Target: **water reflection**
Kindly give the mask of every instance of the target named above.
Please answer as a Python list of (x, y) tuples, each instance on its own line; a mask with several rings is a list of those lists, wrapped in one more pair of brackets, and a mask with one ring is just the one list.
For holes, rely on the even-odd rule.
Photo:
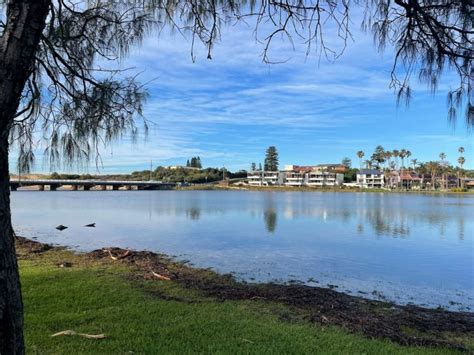
[(303, 218), (327, 223), (332, 222), (339, 222), (353, 229), (354, 235), (367, 233), (366, 227), (370, 227), (376, 237), (388, 236), (398, 238), (408, 238), (412, 233), (412, 225), (426, 225), (435, 229), (435, 233), (441, 237), (445, 236), (448, 229), (450, 235), (455, 234), (459, 240), (464, 240), (466, 232), (465, 219), (467, 214), (459, 212), (458, 208), (473, 205), (468, 203), (449, 203), (445, 206), (439, 205), (412, 205), (403, 198), (387, 198), (387, 196), (373, 196), (369, 198), (356, 195), (352, 200), (339, 203), (328, 203), (327, 199), (323, 198), (312, 200), (297, 198), (293, 196), (284, 196), (283, 203), (280, 195), (276, 199), (274, 194), (268, 194), (256, 204), (249, 201), (237, 206), (224, 206), (220, 204), (209, 204), (198, 198), (189, 201), (184, 205), (156, 205), (151, 207), (157, 215), (172, 215), (177, 216), (184, 215), (192, 221), (198, 221), (204, 216), (211, 218), (216, 215), (224, 215), (232, 213), (237, 209), (241, 213), (247, 213), (250, 218), (261, 218), (267, 232), (274, 234), (278, 227), (278, 221), (282, 218), (286, 220), (295, 220)]
[[(474, 196), (429, 196), (405, 194), (309, 193), (235, 192), (169, 191), (111, 192), (12, 192), (12, 206), (15, 229), (26, 236), (37, 236), (38, 240), (72, 246), (85, 250), (114, 246), (154, 250), (188, 259), (199, 267), (213, 267), (222, 272), (235, 272), (244, 278), (262, 281), (298, 279), (303, 281), (314, 277), (321, 284), (336, 284), (352, 292), (380, 290), (393, 301), (402, 298), (420, 303), (451, 305), (450, 301), (472, 305), (473, 283)], [(60, 223), (71, 227), (61, 233), (53, 228)], [(83, 225), (92, 221), (97, 222), (97, 229), (84, 229)]]
[(192, 220), (199, 220), (200, 218), (201, 212), (201, 208), (199, 207), (192, 207), (187, 209), (186, 210), (186, 216)]
[[(449, 235), (456, 234), (459, 240), (463, 240), (465, 236), (465, 213), (449, 213), (450, 211), (442, 206), (420, 206), (407, 206), (403, 200), (389, 199), (385, 196), (375, 199), (357, 198), (349, 205), (339, 204), (324, 206), (318, 203), (303, 203), (299, 205), (290, 200), (282, 207), (280, 202), (270, 198), (265, 200), (265, 211), (263, 218), (269, 232), (275, 232), (276, 223), (268, 223), (278, 219), (280, 213), (286, 219), (291, 220), (302, 218), (309, 218), (321, 220), (325, 222), (334, 221), (343, 222), (349, 226), (353, 225), (357, 234), (364, 233), (364, 226), (370, 226), (377, 237), (386, 236), (406, 238), (412, 234), (412, 225), (427, 225), (436, 229), (436, 233), (442, 237), (446, 234), (446, 230), (449, 229)], [(452, 211), (454, 206), (473, 205), (468, 203), (455, 203), (450, 206)], [(454, 223), (457, 228), (451, 228)]]
[(277, 218), (278, 218), (276, 210), (271, 208), (269, 208), (264, 211), (264, 219), (267, 231), (271, 233), (274, 233), (276, 229), (277, 222)]

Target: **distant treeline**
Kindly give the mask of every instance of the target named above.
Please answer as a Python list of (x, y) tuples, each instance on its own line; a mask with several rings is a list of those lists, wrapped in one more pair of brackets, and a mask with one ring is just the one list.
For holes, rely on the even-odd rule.
[[(173, 168), (163, 167), (157, 167), (151, 174), (151, 179), (153, 180), (167, 182), (177, 182), (200, 183), (219, 181), (224, 179), (243, 178), (247, 177), (247, 172), (244, 170), (236, 172), (231, 172), (222, 168), (191, 169), (184, 167), (177, 167)], [(87, 180), (91, 179), (106, 180), (130, 180), (135, 181), (142, 180), (146, 181), (150, 179), (150, 170), (144, 170), (142, 171), (135, 171), (130, 174), (97, 175), (85, 174), (80, 175), (76, 174), (61, 174), (54, 172), (48, 177), (51, 179), (78, 180)]]
[[(167, 182), (178, 182), (201, 183), (217, 181), (229, 178), (244, 178), (248, 175), (246, 171), (231, 172), (224, 169), (211, 168), (201, 169), (189, 169), (182, 167), (177, 167), (172, 169), (164, 167), (157, 167), (152, 174), (152, 179)], [(150, 173), (146, 171), (144, 172), (133, 172), (131, 176), (136, 176), (144, 173), (145, 175)]]

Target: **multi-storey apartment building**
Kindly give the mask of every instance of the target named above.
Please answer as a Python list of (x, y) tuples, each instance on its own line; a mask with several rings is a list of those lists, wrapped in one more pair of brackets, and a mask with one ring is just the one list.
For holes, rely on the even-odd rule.
[(335, 173), (334, 170), (330, 172), (326, 171), (326, 168), (319, 166), (306, 166), (286, 165), (284, 170), (279, 172), (273, 172), (255, 171), (249, 172), (247, 177), (249, 185), (254, 186), (284, 185), (287, 186), (312, 186), (316, 187), (333, 186), (341, 185), (343, 182), (344, 175), (340, 173)]
[(290, 171), (288, 172), (283, 172), (284, 176), (284, 184), (287, 186), (302, 186), (306, 184), (307, 180), (307, 174), (304, 172), (300, 172)]
[(280, 172), (276, 171), (252, 171), (248, 173), (247, 177), (249, 185), (254, 186), (261, 186), (278, 185), (283, 183), (282, 179), (283, 177)]
[(337, 186), (342, 184), (344, 180), (344, 175), (340, 173), (324, 172), (320, 172), (315, 171), (308, 173), (307, 186)]
[(375, 169), (361, 169), (357, 174), (357, 184), (362, 188), (383, 188), (385, 184), (384, 183), (384, 175), (382, 171)]

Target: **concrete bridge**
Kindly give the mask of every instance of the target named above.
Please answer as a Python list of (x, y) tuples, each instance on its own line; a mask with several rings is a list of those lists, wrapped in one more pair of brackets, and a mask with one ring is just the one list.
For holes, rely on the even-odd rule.
[(164, 183), (156, 181), (117, 181), (95, 180), (66, 180), (44, 179), (30, 179), (26, 180), (10, 179), (10, 187), (11, 191), (15, 191), (19, 188), (23, 187), (38, 186), (39, 191), (44, 191), (47, 186), (47, 190), (54, 191), (63, 186), (69, 186), (71, 190), (81, 190), (88, 191), (92, 189), (99, 190), (117, 190), (120, 188), (127, 190), (160, 190), (171, 189), (175, 187), (176, 183)]

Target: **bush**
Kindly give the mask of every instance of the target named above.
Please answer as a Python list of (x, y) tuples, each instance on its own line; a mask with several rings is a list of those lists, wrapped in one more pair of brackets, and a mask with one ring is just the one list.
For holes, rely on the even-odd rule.
[(469, 191), (465, 188), (457, 187), (459, 188), (452, 188), (451, 187), (450, 192), (465, 192)]

